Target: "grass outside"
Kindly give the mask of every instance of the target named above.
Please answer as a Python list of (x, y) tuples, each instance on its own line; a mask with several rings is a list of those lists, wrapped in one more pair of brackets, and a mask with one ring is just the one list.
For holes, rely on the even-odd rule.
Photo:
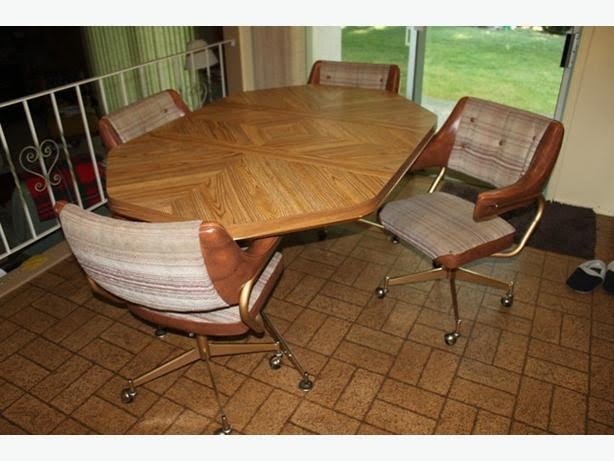
[[(530, 29), (498, 30), (482, 27), (428, 27), (427, 35), (423, 87), (423, 97), (442, 100), (455, 101), (465, 95), (477, 96), (543, 114), (552, 116), (554, 112), (563, 70), (558, 66), (565, 37)], [(405, 27), (344, 27), (342, 31), (342, 60), (347, 61), (359, 61), (397, 64), (401, 70), (401, 94), (405, 94), (408, 53), (408, 49), (405, 45)]]

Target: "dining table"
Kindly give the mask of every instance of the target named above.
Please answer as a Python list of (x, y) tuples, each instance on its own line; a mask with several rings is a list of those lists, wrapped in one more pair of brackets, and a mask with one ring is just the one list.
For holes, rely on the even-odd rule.
[(360, 219), (376, 211), (408, 170), (434, 132), (437, 117), (431, 112), (397, 93), (362, 88), (321, 85), (301, 85), (240, 92), (214, 102), (112, 149), (107, 158), (106, 188), (110, 207), (114, 214), (135, 220), (154, 222), (198, 220), (221, 223), (235, 240), (252, 239), (286, 234)]

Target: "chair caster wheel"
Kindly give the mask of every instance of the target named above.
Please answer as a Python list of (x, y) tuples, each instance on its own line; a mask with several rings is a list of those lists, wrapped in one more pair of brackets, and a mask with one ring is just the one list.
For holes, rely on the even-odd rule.
[(269, 364), (271, 369), (276, 370), (281, 368), (282, 354), (275, 354), (269, 358)]
[(216, 429), (213, 433), (215, 435), (230, 435), (232, 432), (232, 428), (228, 422), (228, 421), (225, 415), (222, 415), (222, 426)]
[(167, 332), (167, 330), (161, 327), (158, 327), (155, 331), (154, 333), (156, 337), (162, 337), (166, 336)]
[(395, 244), (399, 244), (400, 240), (399, 239), (396, 235), (392, 235), (390, 238), (391, 243), (397, 245)]
[(457, 340), (460, 336), (460, 333), (456, 332), (452, 332), (450, 333), (446, 333), (444, 336), (444, 340), (446, 344), (446, 345), (451, 346), (455, 345), (457, 341)]
[(382, 287), (378, 287), (377, 289), (376, 287), (375, 293), (377, 298), (381, 299), (385, 297), (388, 291), (388, 289)]
[(513, 296), (512, 294), (508, 294), (508, 295), (503, 296), (500, 301), (501, 301), (501, 305), (505, 307), (511, 307), (513, 304)]
[(312, 389), (313, 387), (313, 382), (309, 377), (307, 373), (308, 372), (305, 372), (302, 378), (299, 382), (298, 386), (301, 390), (306, 392)]
[(122, 402), (127, 404), (132, 402), (133, 401), (135, 396), (136, 396), (136, 391), (132, 389), (128, 388), (126, 388), (122, 390), (120, 395), (121, 397)]

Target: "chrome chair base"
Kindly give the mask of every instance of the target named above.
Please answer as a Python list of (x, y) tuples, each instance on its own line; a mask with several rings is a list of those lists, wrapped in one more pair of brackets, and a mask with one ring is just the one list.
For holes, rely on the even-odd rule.
[(226, 415), (222, 415), (221, 420), (222, 418), (222, 426), (214, 431), (213, 435), (230, 435), (232, 432), (232, 428), (228, 422)]
[(286, 355), (297, 371), (302, 375), (298, 385), (299, 389), (306, 391), (313, 389), (313, 381), (310, 379), (309, 374), (302, 366), (295, 357), (285, 340), (280, 334), (264, 312), (261, 312), (261, 317), (268, 332), (277, 342), (279, 349), (269, 360), (269, 363), (272, 369), (277, 369), (281, 367), (281, 359)]
[(136, 391), (134, 388), (132, 380), (128, 380), (129, 387), (123, 389), (121, 392), (120, 396), (123, 403), (131, 403), (134, 399), (136, 395)]
[(454, 331), (456, 332), (452, 332), (444, 334), (444, 342), (449, 346), (451, 346), (455, 344), (457, 340), (460, 336), (460, 332)]
[(499, 289), (505, 289), (506, 293), (500, 300), (503, 307), (511, 307), (513, 303), (513, 292), (514, 282), (505, 282), (464, 268), (448, 269), (439, 266), (432, 269), (416, 273), (394, 277), (386, 276), (382, 285), (376, 288), (375, 293), (376, 297), (380, 299), (384, 298), (387, 294), (390, 286), (437, 280), (447, 278), (450, 282), (450, 287), (455, 320), (455, 330), (444, 335), (444, 342), (449, 346), (456, 344), (457, 340), (461, 335), (460, 330), (461, 320), (458, 311), (458, 306), (456, 284), (456, 280), (460, 280), (483, 285)]
[(507, 294), (502, 297), (500, 301), (501, 301), (502, 306), (507, 307), (511, 307), (513, 304), (513, 294), (510, 292), (507, 293)]
[(309, 377), (308, 373), (304, 372), (303, 376), (299, 382), (298, 387), (302, 391), (306, 392), (310, 391), (313, 387), (313, 382)]
[(224, 411), (213, 373), (210, 366), (210, 358), (216, 356), (273, 351), (274, 355), (270, 357), (269, 362), (272, 369), (277, 369), (281, 368), (282, 357), (286, 356), (301, 375), (298, 385), (299, 389), (307, 392), (313, 388), (313, 383), (308, 374), (296, 359), (285, 341), (278, 332), (265, 314), (260, 312), (267, 331), (275, 342), (263, 343), (241, 343), (211, 342), (204, 336), (194, 335), (196, 344), (194, 348), (136, 378), (128, 380), (128, 386), (121, 391), (120, 396), (123, 403), (131, 403), (137, 395), (137, 387), (192, 363), (198, 360), (202, 360), (206, 363), (212, 383), (219, 410), (222, 426), (214, 431), (214, 434), (225, 435), (231, 434), (232, 430)]

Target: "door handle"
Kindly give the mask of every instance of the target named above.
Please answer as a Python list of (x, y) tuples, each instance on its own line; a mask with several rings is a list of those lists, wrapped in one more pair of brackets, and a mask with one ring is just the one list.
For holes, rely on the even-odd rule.
[(568, 68), (570, 64), (573, 46), (574, 40), (576, 34), (572, 32), (568, 32), (566, 35), (565, 41), (561, 58), (560, 65), (561, 68)]

